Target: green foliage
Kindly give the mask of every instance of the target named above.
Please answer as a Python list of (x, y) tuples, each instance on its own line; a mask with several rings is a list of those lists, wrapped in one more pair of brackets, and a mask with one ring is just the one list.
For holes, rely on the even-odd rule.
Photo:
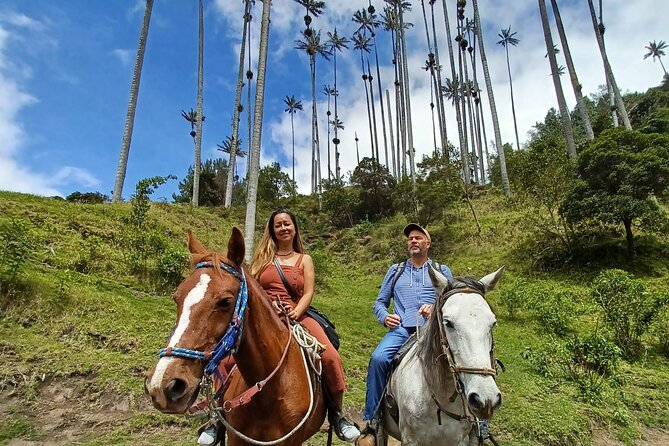
[(286, 206), (291, 198), (295, 196), (296, 192), (296, 184), (291, 180), (289, 175), (281, 170), (280, 164), (277, 161), (260, 169), (259, 174), (257, 196), (258, 200), (264, 202), (271, 208), (276, 208)]
[(526, 347), (522, 354), (522, 356), (530, 365), (534, 371), (546, 378), (559, 378), (563, 373), (566, 364), (568, 360), (568, 356), (564, 344), (552, 337), (535, 348), (530, 347)]
[(190, 254), (183, 249), (173, 248), (166, 248), (158, 260), (156, 267), (156, 272), (159, 279), (159, 284), (161, 288), (167, 291), (175, 289), (184, 278), (183, 274), (190, 262)]
[(629, 273), (618, 269), (609, 269), (601, 272), (594, 280), (591, 289), (591, 296), (601, 309), (608, 327), (614, 332), (617, 344), (622, 350), (627, 358), (634, 358), (642, 352), (643, 348), (641, 338), (646, 332), (651, 324), (667, 301), (666, 297), (662, 298), (650, 295), (641, 281), (632, 277)]
[(538, 319), (549, 332), (559, 337), (564, 337), (572, 331), (571, 325), (571, 321), (575, 313), (574, 305), (575, 305), (574, 295), (567, 291), (561, 290), (546, 290), (545, 294), (536, 300), (536, 313)]
[(669, 306), (665, 306), (659, 313), (655, 320), (651, 330), (658, 342), (660, 350), (665, 356), (665, 357), (669, 358)]
[(128, 222), (134, 229), (139, 230), (143, 229), (145, 227), (147, 215), (150, 207), (150, 202), (149, 198), (156, 188), (162, 185), (170, 179), (177, 179), (172, 175), (164, 177), (157, 176), (140, 180), (137, 184), (135, 193), (131, 198), (132, 208)]
[(446, 157), (437, 152), (432, 157), (424, 156), (423, 160), (417, 164), (418, 169), (415, 187), (408, 177), (404, 177), (397, 185), (392, 195), (394, 208), (405, 216), (408, 221), (416, 222), (425, 227), (436, 220), (440, 220), (448, 206), (453, 204), (462, 195), (463, 183), (459, 176), (459, 168)]
[(657, 202), (651, 199), (651, 194), (660, 195), (669, 185), (669, 137), (655, 134), (648, 135), (619, 128), (606, 131), (593, 141), (578, 157), (577, 168), (581, 179), (573, 188), (560, 207), (560, 213), (571, 223), (586, 223), (593, 222), (605, 225), (616, 225), (622, 223), (625, 228), (629, 254), (634, 254), (632, 225), (635, 221), (643, 225), (644, 218), (652, 214), (656, 220), (659, 215)]
[(9, 295), (13, 289), (19, 285), (20, 276), (25, 267), (29, 262), (38, 244), (38, 239), (34, 234), (33, 229), (27, 221), (19, 218), (12, 218), (6, 221), (0, 221), (0, 296)]
[(353, 186), (345, 186), (342, 181), (332, 180), (325, 180), (323, 183), (322, 208), (327, 214), (333, 226), (340, 229), (352, 226), (359, 221), (360, 216), (359, 212), (361, 208), (360, 193), (360, 188)]
[(81, 203), (88, 204), (103, 204), (109, 202), (109, 197), (99, 192), (90, 192), (82, 193), (77, 191), (72, 193), (66, 197), (66, 201), (71, 202)]
[(98, 264), (100, 264), (103, 259), (102, 251), (103, 241), (100, 237), (92, 236), (84, 239), (81, 247), (78, 251), (78, 255), (72, 266), (74, 270), (86, 274), (90, 273), (95, 270)]
[[(224, 204), (225, 200), (225, 192), (227, 183), (228, 167), (227, 161), (221, 158), (215, 159), (208, 159), (201, 164), (199, 183), (199, 200), (198, 202), (200, 206), (220, 206)], [(173, 194), (172, 199), (177, 203), (190, 203), (192, 200), (194, 169), (191, 165), (186, 176), (179, 184), (178, 187), (180, 194)]]
[(578, 387), (583, 397), (590, 398), (597, 396), (601, 391), (606, 379), (613, 376), (617, 371), (621, 353), (620, 349), (601, 335), (595, 333), (581, 338), (577, 336), (571, 338), (566, 344), (569, 360), (566, 365), (570, 377)]
[(360, 162), (351, 175), (351, 184), (360, 188), (360, 210), (365, 214), (365, 219), (374, 220), (391, 213), (393, 209), (391, 195), (393, 188), (395, 187), (396, 181), (384, 166), (379, 163), (376, 159), (365, 157)]

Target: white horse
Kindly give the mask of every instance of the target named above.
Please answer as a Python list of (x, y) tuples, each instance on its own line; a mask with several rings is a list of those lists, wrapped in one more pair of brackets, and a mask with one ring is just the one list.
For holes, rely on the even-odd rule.
[[(496, 323), (496, 318), (484, 297), (484, 293), (493, 289), (501, 276), (503, 268), (480, 279), (456, 279), (455, 284), (449, 284), (446, 278), (431, 267), (430, 274), (437, 297), (433, 314), (419, 331), (418, 338), (389, 379), (388, 395), (382, 409), (381, 424), (377, 433), (378, 444), (387, 445), (387, 433), (400, 440), (404, 446), (429, 446), (433, 445), (462, 446), (479, 443), (474, 425), (477, 419), (488, 420), (501, 405), (502, 396), (495, 382), (496, 368), (492, 330)], [(468, 443), (471, 433), (472, 443)]]

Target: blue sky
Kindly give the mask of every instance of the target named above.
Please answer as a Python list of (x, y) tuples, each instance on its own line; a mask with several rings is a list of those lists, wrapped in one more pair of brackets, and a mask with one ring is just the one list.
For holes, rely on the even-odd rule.
[[(95, 1), (85, 0), (4, 0), (0, 6), (0, 189), (45, 195), (67, 195), (74, 191), (99, 191), (110, 196), (116, 172), (139, 33), (145, 4), (140, 0)], [(181, 109), (195, 108), (197, 88), (197, 1), (155, 0), (142, 76), (126, 180), (123, 195), (128, 198), (141, 178), (174, 174), (181, 180), (194, 160), (189, 124), (180, 116)], [(499, 30), (510, 25), (522, 42), (511, 50), (511, 61), (521, 144), (534, 123), (542, 120), (548, 108), (556, 106), (536, 0), (503, 1), (479, 0), (486, 48), (505, 142), (514, 141), (504, 49), (495, 44)], [(289, 172), (291, 163), (291, 129), (282, 98), (293, 94), (305, 104), (305, 111), (296, 116), (296, 167), (299, 192), (308, 193), (310, 169), (310, 89), (308, 59), (292, 47), (302, 27), (303, 10), (291, 0), (273, 1), (261, 164), (277, 161)], [(203, 159), (221, 156), (215, 145), (230, 135), (243, 11), (243, 2), (235, 0), (205, 1), (204, 109)], [(662, 72), (658, 63), (642, 59), (649, 40), (669, 40), (666, 25), (669, 3), (664, 0), (624, 1), (604, 1), (607, 49), (618, 83), (623, 91), (643, 91), (660, 83)], [(346, 128), (341, 134), (342, 172), (352, 171), (356, 163), (354, 132), (359, 135), (361, 157), (369, 153), (367, 115), (357, 53), (351, 49), (339, 57), (339, 115)], [(603, 82), (603, 71), (585, 0), (559, 0), (561, 12), (584, 93), (594, 93)], [(429, 78), (422, 69), (427, 53), (419, 1), (413, 1), (414, 7), (408, 19), (416, 25), (408, 34), (413, 117), (418, 155), (432, 151)], [(314, 27), (326, 33), (336, 26), (339, 32), (350, 37), (356, 26), (349, 20), (355, 10), (367, 6), (367, 0), (330, 0), (324, 15), (314, 21)], [(319, 59), (317, 64), (321, 150), (324, 174), (327, 149), (324, 84), (332, 84), (332, 64)], [(393, 76), (388, 36), (378, 33), (383, 87), (392, 90)], [(153, 199), (170, 198), (179, 181), (171, 181), (156, 192)], [(447, 106), (449, 139), (456, 135), (453, 109)], [(253, 57), (257, 57), (258, 22), (252, 30)], [(570, 106), (575, 103), (566, 76), (562, 80)], [(443, 66), (447, 57), (442, 25), (440, 43)], [(262, 4), (258, 1), (252, 14), (259, 20)], [(442, 17), (441, 6), (436, 7), (437, 18)], [(379, 12), (383, 2), (374, 0)], [(455, 1), (448, 10), (453, 16)]]

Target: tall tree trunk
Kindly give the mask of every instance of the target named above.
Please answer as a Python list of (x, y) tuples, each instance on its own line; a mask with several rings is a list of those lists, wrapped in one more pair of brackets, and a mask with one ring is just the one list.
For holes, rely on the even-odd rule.
[[(443, 11), (446, 34), (446, 39), (448, 44), (448, 48), (451, 71), (451, 78), (453, 82), (460, 82), (455, 70), (454, 50), (453, 49), (452, 38), (446, 0), (442, 0)], [(460, 151), (462, 156), (465, 138), (463, 137), (464, 130), (460, 108), (460, 99), (456, 93), (456, 95), (454, 103), (456, 111), (456, 119), (458, 130), (458, 134)]]
[(377, 161), (381, 165), (379, 152), (378, 131), (376, 117), (376, 112), (375, 101), (373, 91), (373, 78), (371, 74), (371, 70), (369, 60), (367, 57), (367, 70), (369, 86), (371, 108), (372, 112), (373, 132), (374, 143), (375, 151), (375, 157)]
[(363, 81), (365, 89), (367, 110), (369, 129), (370, 133), (370, 137), (371, 157), (375, 158), (374, 140), (374, 136), (372, 122), (372, 117), (370, 103), (368, 84), (368, 76), (365, 72), (364, 59), (363, 55), (363, 51), (361, 48), (360, 52), (361, 68), (363, 73), (361, 77)]
[(335, 92), (334, 101), (334, 112), (335, 120), (334, 131), (334, 141), (335, 147), (334, 151), (335, 161), (335, 178), (338, 182), (340, 179), (339, 153), (338, 144), (339, 146), (338, 132), (338, 125), (339, 121), (338, 116), (338, 100), (337, 77), (337, 49), (335, 48), (333, 49), (334, 65), (334, 88)]
[(318, 177), (317, 154), (317, 149), (318, 139), (317, 132), (318, 128), (317, 115), (317, 106), (315, 82), (316, 75), (315, 72), (315, 55), (310, 55), (310, 69), (312, 93), (312, 118), (311, 122), (312, 126), (312, 148), (311, 171), (311, 193), (313, 194), (317, 192)]
[(249, 25), (251, 0), (245, 0), (245, 4), (244, 23), (241, 42), (237, 82), (232, 125), (232, 141), (229, 165), (229, 173), (227, 178), (224, 207), (229, 208), (231, 204), (234, 182), (234, 174), (236, 163), (237, 154), (240, 146), (239, 141), (239, 130), (241, 106), (241, 97), (243, 85), (244, 73), (244, 65), (247, 30)]
[(582, 87), (579, 82), (569, 47), (559, 10), (556, 0), (551, 0), (552, 7), (566, 63), (570, 75), (570, 79), (577, 103), (577, 107), (581, 115), (586, 133), (587, 140), (594, 140), (594, 133), (587, 109), (582, 93)]
[[(434, 41), (435, 47), (437, 43), (436, 32), (434, 35), (434, 39), (430, 37), (430, 30), (427, 19), (427, 16), (424, 4), (424, 0), (421, 0), (421, 5), (423, 16), (425, 30), (428, 50), (428, 68), (433, 85), (430, 90), (435, 92), (436, 98), (432, 99), (432, 107), (433, 121), (434, 119), (434, 108), (436, 105), (437, 111), (438, 123), (442, 152), (446, 141), (444, 133), (443, 107), (440, 106), (441, 102), (441, 95), (440, 80), (437, 79), (437, 73), (439, 70), (438, 59), (433, 51), (433, 47), (432, 42)], [(432, 24), (434, 27), (434, 20), (433, 7), (432, 10)], [(433, 140), (437, 138), (433, 134)], [(435, 144), (435, 150), (439, 147)], [(433, 133), (435, 133), (435, 129), (433, 129)]]
[(137, 55), (131, 83), (130, 95), (119, 159), (112, 198), (113, 203), (121, 201), (123, 188), (127, 169), (127, 165), (134, 123), (137, 101), (138, 92), (140, 84), (141, 75), (150, 21), (153, 4), (153, 0), (146, 0), (145, 10), (142, 27), (140, 33)]
[[(479, 88), (476, 61), (476, 34), (474, 33), (472, 46), (473, 50), (470, 54), (470, 60), (472, 65), (473, 83), (475, 94), (474, 98), (475, 116), (475, 124), (477, 141), (479, 169), (481, 174), (481, 181), (484, 185), (486, 181), (485, 172), (486, 174), (486, 167), (484, 167), (483, 146), (484, 142), (481, 133), (481, 128), (482, 112), (480, 111), (481, 95)], [(487, 156), (487, 146), (486, 148), (486, 158)]]
[(504, 150), (502, 143), (498, 117), (495, 103), (493, 90), (488, 67), (481, 27), (481, 23), (479, 13), (477, 0), (472, 0), (474, 11), (475, 27), (480, 46), (480, 54), (484, 75), (490, 107), (495, 136), (495, 141), (500, 163), (501, 175), (503, 190), (506, 196), (510, 196), (510, 189), (506, 166)]
[(199, 29), (198, 62), (198, 78), (197, 101), (197, 116), (196, 129), (194, 167), (192, 205), (196, 207), (199, 205), (199, 184), (201, 168), (201, 154), (202, 134), (203, 112), (203, 42), (204, 38), (203, 25), (203, 1), (199, 0)]
[(269, 37), (270, 15), (271, 4), (270, 0), (264, 0), (262, 14), (258, 60), (258, 72), (256, 80), (256, 91), (254, 113), (253, 140), (253, 146), (249, 156), (249, 162), (252, 166), (249, 172), (246, 214), (245, 225), (245, 259), (247, 263), (250, 262), (253, 253), (256, 213), (257, 189), (260, 166), (260, 152), (263, 116), (263, 111), (265, 84), (267, 55)]
[(577, 155), (569, 111), (567, 106), (558, 71), (558, 67), (549, 23), (546, 9), (545, 0), (538, 0), (547, 51), (551, 69), (551, 73), (557, 98), (559, 108), (565, 137), (568, 155), (571, 159), (575, 159)]
[(437, 81), (438, 88), (437, 89), (437, 102), (439, 109), (439, 113), (441, 121), (440, 123), (440, 127), (442, 131), (442, 155), (447, 159), (449, 158), (448, 147), (448, 140), (444, 102), (442, 93), (441, 93), (443, 84), (441, 74), (441, 70), (442, 68), (440, 62), (438, 46), (438, 39), (436, 31), (434, 8), (434, 1), (430, 3), (431, 11), (431, 22), (434, 47)]
[(393, 136), (393, 132), (392, 117), (390, 101), (390, 93), (386, 88), (386, 101), (388, 114), (389, 132), (391, 136), (390, 138), (392, 161), (392, 171), (394, 176), (399, 177), (396, 175), (397, 171), (397, 162), (396, 158), (394, 141)]
[(295, 181), (295, 147), (294, 126), (294, 111), (290, 113), (291, 119), (292, 142), (292, 179), (294, 183)]
[(406, 48), (406, 41), (404, 25), (403, 12), (401, 5), (399, 11), (400, 40), (402, 51), (402, 62), (406, 111), (406, 129), (408, 141), (408, 145), (410, 172), (410, 179), (415, 188), (415, 150), (413, 137), (412, 122), (410, 96), (410, 85), (408, 69), (408, 54)]
[(387, 139), (386, 130), (386, 124), (384, 106), (383, 96), (383, 92), (381, 82), (379, 62), (376, 39), (376, 32), (372, 33), (374, 46), (377, 80), (377, 84), (379, 95), (380, 109), (381, 113), (382, 127), (384, 147), (385, 157), (385, 164), (387, 169), (389, 169), (388, 143)]
[[(463, 174), (463, 178), (466, 185), (471, 184), (469, 157), (469, 144), (467, 130), (466, 95), (465, 91), (466, 79), (464, 75), (463, 64), (463, 51), (460, 42), (458, 42), (458, 66), (459, 80), (458, 85), (459, 91), (457, 95), (460, 99), (459, 104), (461, 108), (462, 136), (460, 151)], [(458, 35), (464, 39), (462, 21), (458, 17), (457, 26)]]
[(592, 0), (588, 0), (588, 4), (593, 25), (597, 41), (603, 61), (606, 75), (611, 84), (614, 94), (616, 107), (626, 129), (630, 130), (632, 129), (630, 121), (618, 87), (606, 52), (602, 33), (596, 18)]
[(508, 49), (509, 44), (507, 43), (505, 46), (507, 66), (510, 88), (511, 103), (512, 109), (512, 114), (514, 126), (515, 135), (517, 144), (517, 150), (520, 150), (521, 146), (520, 145), (517, 125), (517, 121), (515, 109), (515, 103), (513, 90), (512, 77), (510, 66), (509, 50)]

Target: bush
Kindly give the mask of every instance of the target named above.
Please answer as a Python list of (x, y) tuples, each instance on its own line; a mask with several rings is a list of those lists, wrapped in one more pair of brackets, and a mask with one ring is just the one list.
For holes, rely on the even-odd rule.
[(595, 333), (583, 338), (573, 337), (565, 344), (569, 359), (566, 365), (570, 377), (577, 385), (583, 396), (590, 398), (599, 394), (606, 379), (613, 376), (617, 370), (619, 360), (621, 356), (621, 350), (615, 345), (599, 334)]
[(188, 266), (190, 259), (190, 255), (186, 252), (180, 249), (172, 248), (168, 248), (159, 259), (156, 266), (156, 272), (159, 279), (160, 287), (166, 290), (176, 288), (183, 279), (183, 272)]
[(602, 309), (605, 320), (613, 331), (619, 346), (627, 358), (633, 358), (642, 352), (643, 347), (641, 339), (666, 303), (666, 298), (660, 298), (650, 295), (641, 281), (635, 279), (627, 272), (616, 269), (602, 271), (594, 281), (591, 291), (591, 295), (595, 301)]
[(534, 349), (530, 347), (526, 347), (522, 354), (523, 358), (528, 361), (532, 368), (538, 373), (546, 378), (553, 378), (561, 374), (567, 359), (566, 351), (564, 345), (556, 340), (555, 338), (551, 338), (550, 340)]
[(0, 223), (0, 291), (9, 295), (12, 289), (16, 287), (22, 271), (38, 245), (38, 239), (33, 233), (31, 225), (26, 220), (15, 218), (10, 220)]
[(570, 320), (575, 315), (574, 304), (575, 298), (569, 291), (547, 291), (544, 296), (536, 301), (536, 313), (538, 319), (548, 331), (562, 338), (571, 331)]

